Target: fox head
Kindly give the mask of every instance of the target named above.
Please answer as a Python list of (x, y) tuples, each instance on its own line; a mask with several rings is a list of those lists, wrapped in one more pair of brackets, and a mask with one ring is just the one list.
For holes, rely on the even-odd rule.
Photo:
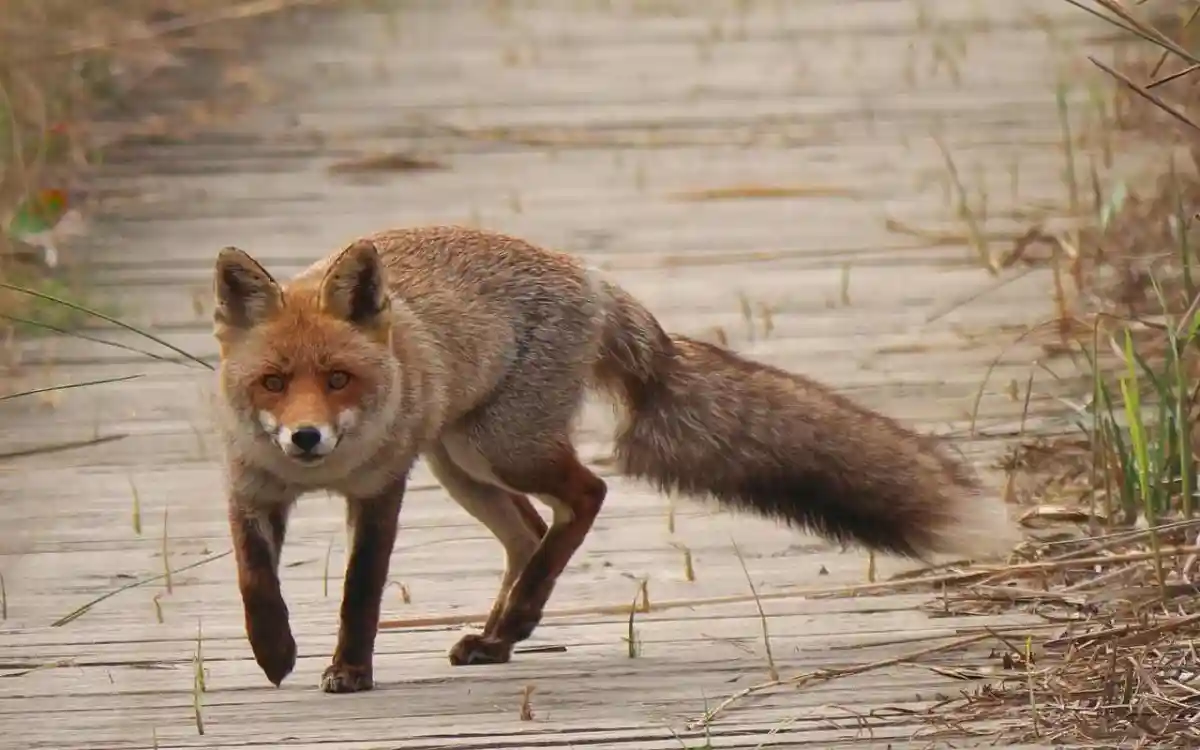
[(229, 246), (218, 254), (215, 271), (215, 332), (221, 355), (220, 379), (222, 393), (236, 421), (236, 435), (241, 438), (253, 435), (259, 444), (270, 444), (295, 464), (315, 466), (336, 453), (363, 453), (351, 444), (365, 438), (365, 424), (385, 418), (389, 396), (397, 390), (398, 366), (391, 351), (390, 303), (382, 263), (373, 243), (362, 239), (343, 250), (327, 264), (323, 274), (304, 274), (283, 286), (244, 251)]

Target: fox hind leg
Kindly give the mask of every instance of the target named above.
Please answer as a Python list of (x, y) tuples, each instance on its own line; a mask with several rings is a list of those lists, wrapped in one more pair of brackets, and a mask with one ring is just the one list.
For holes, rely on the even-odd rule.
[(528, 456), (519, 462), (494, 464), (494, 471), (506, 487), (536, 496), (552, 508), (553, 520), (537, 548), (512, 584), (483, 633), (464, 636), (451, 650), (450, 659), (456, 665), (503, 663), (510, 659), (513, 646), (530, 636), (540, 621), (557, 579), (585, 538), (601, 508), (606, 494), (606, 484), (581, 464), (571, 444), (564, 439), (541, 459), (531, 461)]
[(551, 507), (554, 518), (524, 568), (519, 572), (485, 633), (466, 635), (450, 652), (452, 664), (508, 662), (514, 644), (529, 637), (539, 622), (556, 580), (584, 539), (602, 505), (606, 491), (605, 483), (580, 464), (570, 438), (572, 423), (580, 411), (602, 338), (602, 311), (588, 289), (580, 287), (574, 300), (558, 297), (551, 301), (538, 294), (515, 302), (521, 323), (513, 329), (520, 351), (493, 397), (466, 417), (444, 443), (455, 463), (477, 479), (505, 488), (509, 492), (534, 496)]
[(476, 479), (454, 462), (446, 448), (439, 444), (425, 454), (426, 461), (435, 477), (451, 497), (473, 517), (484, 525), (500, 542), (505, 552), (505, 569), (500, 588), (484, 628), (485, 634), (493, 631), (500, 616), (508, 591), (535, 552), (540, 541), (547, 532), (547, 526), (524, 495)]

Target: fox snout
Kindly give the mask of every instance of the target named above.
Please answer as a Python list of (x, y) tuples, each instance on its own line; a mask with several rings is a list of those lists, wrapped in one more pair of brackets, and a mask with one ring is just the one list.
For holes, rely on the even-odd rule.
[(281, 424), (273, 415), (264, 412), (259, 417), (265, 431), (272, 436), (273, 440), (285, 455), (304, 463), (316, 463), (331, 454), (339, 443), (341, 432), (339, 425), (323, 423), (302, 422), (291, 424)]
[(338, 443), (339, 435), (328, 425), (301, 424), (291, 428), (284, 426), (278, 432), (276, 440), (281, 449), (289, 456), (303, 460), (317, 460), (330, 454)]
[(318, 450), (322, 443), (326, 442), (326, 436), (319, 426), (303, 425), (294, 430), (290, 430), (290, 443), (304, 453), (311, 453)]

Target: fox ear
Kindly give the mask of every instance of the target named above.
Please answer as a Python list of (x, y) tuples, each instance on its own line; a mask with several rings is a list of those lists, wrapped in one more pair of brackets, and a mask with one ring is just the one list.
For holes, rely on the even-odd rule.
[(344, 249), (333, 261), (325, 273), (321, 288), (321, 306), (324, 311), (363, 328), (374, 328), (385, 322), (390, 306), (383, 266), (375, 245), (370, 240), (359, 240)]
[(226, 247), (220, 251), (216, 262), (214, 285), (216, 304), (214, 319), (218, 326), (237, 329), (249, 329), (274, 315), (282, 306), (282, 293), (276, 281), (262, 266), (242, 250), (232, 247)]

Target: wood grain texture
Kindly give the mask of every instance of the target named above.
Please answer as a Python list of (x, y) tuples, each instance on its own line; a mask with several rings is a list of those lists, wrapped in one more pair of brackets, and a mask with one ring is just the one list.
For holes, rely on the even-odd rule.
[[(471, 222), (572, 251), (609, 270), (675, 331), (725, 339), (746, 354), (820, 378), (870, 405), (927, 430), (965, 436), (977, 391), (999, 357), (979, 404), (978, 438), (960, 446), (984, 470), (1002, 454), (1023, 421), (1009, 382), (1023, 384), (1041, 350), (1029, 343), (1006, 348), (1023, 329), (1054, 314), (1047, 272), (1034, 271), (934, 321), (926, 318), (990, 285), (939, 182), (946, 167), (929, 134), (939, 130), (966, 178), (987, 191), (993, 250), (1003, 252), (1030, 221), (1016, 209), (1065, 201), (1055, 95), (1059, 51), (1045, 33), (1086, 46), (1095, 25), (1065, 3), (868, 0), (397, 1), (328, 16), (300, 36), (280, 34), (263, 42), (273, 100), (184, 143), (123, 145), (100, 176), (100, 190), (120, 197), (77, 250), (98, 286), (124, 313), (192, 352), (211, 359), (209, 272), (218, 248), (237, 244), (284, 276), (360, 233), (412, 223)], [(554, 616), (556, 611), (629, 604), (645, 577), (652, 602), (745, 596), (748, 586), (730, 541), (736, 538), (760, 593), (779, 670), (784, 675), (886, 659), (965, 632), (1023, 623), (1021, 617), (932, 617), (921, 609), (928, 593), (806, 599), (802, 591), (864, 582), (866, 556), (687, 501), (676, 502), (671, 532), (668, 500), (596, 468), (611, 486), (604, 512), (559, 584), (531, 646), (561, 645), (566, 652), (519, 654), (508, 666), (452, 669), (445, 658), (461, 627), (433, 625), (380, 631), (373, 694), (326, 696), (316, 686), (334, 644), (345, 550), (341, 503), (318, 496), (303, 501), (293, 518), (281, 574), (301, 655), (295, 673), (277, 690), (266, 684), (245, 642), (231, 557), (215, 562), (115, 595), (60, 629), (49, 624), (105, 592), (220, 553), (230, 546), (211, 423), (211, 374), (75, 340), (24, 341), (22, 384), (146, 373), (137, 381), (0, 405), (0, 452), (29, 454), (0, 460), (0, 561), (9, 616), (0, 626), (0, 747), (110, 750), (144, 748), (334, 749), (701, 747), (704, 738), (671, 734), (730, 693), (767, 678), (761, 626), (754, 603), (696, 604), (637, 615), (640, 656), (629, 659), (623, 615)], [(712, 747), (927, 747), (909, 712), (971, 686), (918, 666), (899, 666), (746, 700), (712, 726)], [(485, 615), (503, 566), (500, 547), (446, 498), (423, 465), (412, 476), (384, 605), (384, 619)], [(329, 166), (387, 151), (420, 154), (444, 170), (334, 174)], [(1061, 385), (1041, 374), (1026, 426), (1046, 432), (1062, 429)], [(608, 454), (611, 422), (598, 407), (581, 424), (581, 455), (592, 463)], [(199, 736), (192, 703), (198, 627), (207, 675)], [(991, 666), (988, 644), (927, 662)], [(519, 719), (520, 695), (530, 684), (533, 721)], [(1019, 194), (1012, 196), (1012, 160), (1020, 162)], [(690, 551), (696, 580), (685, 580), (684, 549)], [(140, 505), (142, 534), (133, 531), (134, 497)], [(903, 569), (881, 559), (880, 577)], [(920, 232), (889, 231), (887, 218)]]

